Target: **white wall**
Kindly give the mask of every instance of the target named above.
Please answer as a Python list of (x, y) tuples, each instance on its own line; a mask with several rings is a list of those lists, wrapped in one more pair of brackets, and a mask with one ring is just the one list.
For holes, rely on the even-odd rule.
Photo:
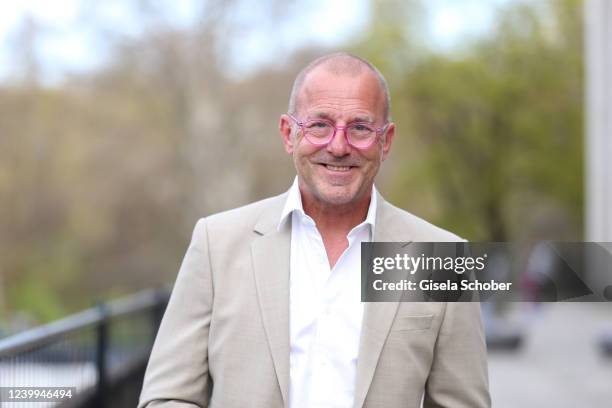
[(586, 166), (585, 239), (589, 241), (597, 241), (612, 242), (612, 77), (612, 0), (586, 0), (585, 6), (586, 32), (586, 54), (585, 59), (586, 67), (586, 158), (585, 162)]

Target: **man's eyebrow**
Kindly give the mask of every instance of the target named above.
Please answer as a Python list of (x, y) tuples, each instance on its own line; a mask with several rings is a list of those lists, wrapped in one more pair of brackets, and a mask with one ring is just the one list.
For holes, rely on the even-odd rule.
[(371, 117), (367, 116), (357, 116), (350, 121), (353, 122), (364, 122), (373, 123), (374, 121)]
[(314, 118), (317, 118), (329, 120), (333, 122), (335, 119), (333, 118), (328, 114), (324, 112), (315, 112), (313, 115)]
[[(371, 117), (367, 116), (356, 116), (351, 119), (348, 123), (362, 122), (373, 123), (374, 123), (374, 121)], [(324, 119), (334, 122), (335, 122), (335, 118), (324, 112), (315, 112), (312, 116), (313, 118), (317, 118)]]

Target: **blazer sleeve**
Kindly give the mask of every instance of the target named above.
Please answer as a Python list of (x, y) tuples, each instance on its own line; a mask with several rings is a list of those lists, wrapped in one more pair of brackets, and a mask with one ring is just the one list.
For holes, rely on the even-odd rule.
[(432, 365), (425, 389), (423, 408), (487, 408), (491, 407), (488, 383), (486, 344), (480, 313), (480, 302), (454, 302), (445, 304), (445, 308), (438, 338), (435, 347)]
[(208, 342), (213, 300), (213, 290), (206, 220), (200, 218), (195, 227), (191, 242), (182, 263), (166, 310), (154, 343), (146, 371), (138, 408), (164, 407), (168, 408), (207, 407), (212, 387), (208, 364)]

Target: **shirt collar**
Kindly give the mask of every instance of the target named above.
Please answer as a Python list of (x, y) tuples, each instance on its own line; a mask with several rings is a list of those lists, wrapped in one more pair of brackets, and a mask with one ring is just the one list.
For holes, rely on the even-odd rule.
[[(284, 225), (289, 217), (294, 211), (298, 212), (300, 216), (306, 216), (305, 212), (304, 212), (299, 188), (297, 175), (288, 193), (288, 194), (277, 228), (279, 231)], [(370, 224), (372, 233), (373, 234), (375, 223), (377, 207), (377, 191), (374, 185), (372, 187), (371, 198), (366, 219), (359, 225)]]

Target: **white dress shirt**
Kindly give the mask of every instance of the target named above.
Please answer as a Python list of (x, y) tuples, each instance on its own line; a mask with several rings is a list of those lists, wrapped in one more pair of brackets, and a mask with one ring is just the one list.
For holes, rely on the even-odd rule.
[(353, 228), (347, 235), (348, 245), (331, 270), (322, 238), (312, 218), (304, 213), (297, 177), (290, 190), (279, 224), (279, 230), (291, 214), (290, 291), (290, 377), (289, 408), (351, 408), (354, 401), (356, 371), (364, 305), (360, 300), (360, 264), (361, 242), (372, 241), (376, 210), (376, 191), (373, 187), (368, 213), (364, 222)]

